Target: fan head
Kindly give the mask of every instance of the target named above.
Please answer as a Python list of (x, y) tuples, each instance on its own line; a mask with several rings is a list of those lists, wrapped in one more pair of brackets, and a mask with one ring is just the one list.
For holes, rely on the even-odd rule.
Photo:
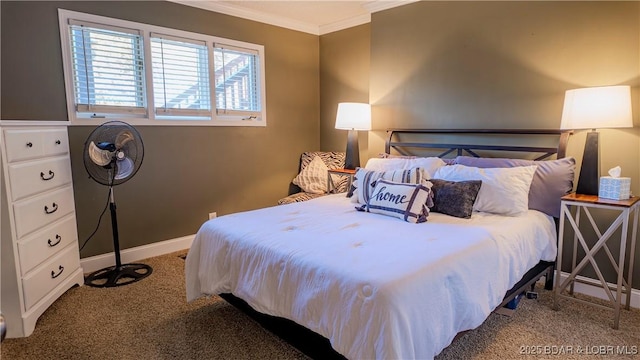
[(94, 129), (85, 142), (84, 153), (83, 157), (85, 168), (91, 178), (102, 185), (113, 186), (123, 183), (135, 175), (142, 163), (144, 152), (142, 138), (135, 128), (126, 123), (118, 121), (112, 121), (103, 124)]

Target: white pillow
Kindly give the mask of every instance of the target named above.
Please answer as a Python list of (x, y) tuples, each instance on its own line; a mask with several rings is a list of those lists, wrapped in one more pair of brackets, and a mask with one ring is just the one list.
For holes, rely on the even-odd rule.
[(366, 204), (372, 192), (375, 181), (382, 179), (402, 183), (406, 183), (417, 184), (421, 183), (422, 177), (422, 172), (421, 168), (416, 168), (403, 170), (385, 171), (373, 171), (361, 168), (358, 168), (354, 177), (354, 185), (355, 189), (353, 193), (352, 200), (355, 203)]
[(517, 216), (525, 213), (528, 209), (528, 195), (530, 186), (537, 167), (536, 165), (507, 168), (482, 168), (470, 167), (462, 165), (450, 165), (439, 168), (432, 178), (453, 181), (476, 180), (481, 180), (482, 184), (473, 207), (474, 211), (486, 212), (506, 215), (511, 216)]
[(293, 184), (298, 185), (304, 192), (316, 194), (323, 194), (327, 192), (328, 168), (319, 156), (315, 156), (312, 160), (293, 180)]
[(428, 179), (432, 178), (433, 174), (441, 167), (447, 165), (442, 159), (435, 157), (418, 157), (416, 158), (372, 158), (368, 160), (365, 168), (369, 170), (378, 171), (400, 170), (404, 170), (419, 167), (423, 169), (423, 178)]
[(429, 206), (433, 206), (431, 189), (432, 183), (423, 180), (421, 184), (414, 184), (400, 183), (383, 180), (377, 180), (375, 184), (372, 195), (367, 204), (357, 208), (360, 211), (365, 211), (399, 218), (405, 221), (413, 223), (421, 223), (426, 221), (429, 214)]

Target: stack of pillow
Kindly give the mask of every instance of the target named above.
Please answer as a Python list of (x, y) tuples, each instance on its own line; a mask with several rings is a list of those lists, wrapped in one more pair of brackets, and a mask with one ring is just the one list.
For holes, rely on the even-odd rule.
[(365, 167), (357, 169), (352, 186), (347, 195), (355, 203), (359, 203), (358, 210), (373, 212), (398, 217), (406, 221), (417, 223), (425, 222), (430, 211), (462, 218), (470, 218), (473, 211), (484, 212), (509, 216), (519, 216), (531, 209), (540, 211), (556, 218), (560, 216), (560, 197), (572, 191), (575, 168), (575, 159), (571, 158), (543, 161), (497, 158), (480, 158), (460, 156), (447, 162), (435, 157), (413, 157), (373, 158), (368, 161)]

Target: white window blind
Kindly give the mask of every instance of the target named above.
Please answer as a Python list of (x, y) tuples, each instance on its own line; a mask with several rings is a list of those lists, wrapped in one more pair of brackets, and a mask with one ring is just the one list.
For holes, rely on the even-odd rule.
[(216, 44), (214, 48), (215, 85), (216, 99), (216, 108), (218, 114), (238, 115), (244, 115), (248, 118), (255, 118), (260, 116), (261, 110), (259, 62), (259, 55), (257, 51), (224, 45)]
[(152, 67), (153, 71), (154, 100), (157, 114), (164, 115), (211, 116), (211, 96), (208, 66), (208, 52), (206, 42), (180, 38), (152, 33), (151, 38)]
[(95, 124), (112, 120), (126, 121), (133, 125), (218, 126), (266, 126), (265, 62), (264, 46), (240, 41), (153, 25), (58, 9), (67, 109), (72, 124)]
[(73, 79), (76, 111), (94, 113), (122, 113), (145, 114), (144, 73), (142, 43), (142, 39), (139, 31), (75, 21), (70, 21), (70, 40), (72, 55)]

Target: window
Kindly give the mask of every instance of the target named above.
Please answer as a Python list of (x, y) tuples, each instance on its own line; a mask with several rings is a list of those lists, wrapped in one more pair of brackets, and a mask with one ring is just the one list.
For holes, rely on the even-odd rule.
[(89, 23), (83, 23), (74, 21), (70, 27), (71, 38), (76, 111), (83, 112), (144, 113), (144, 71), (143, 66), (141, 37), (138, 32), (106, 27), (97, 27)]
[(135, 125), (205, 125), (266, 126), (264, 70), (264, 50), (263, 46), (205, 35), (64, 10), (59, 11), (65, 80), (69, 117), (73, 124), (96, 125), (106, 121), (123, 120)]
[(197, 43), (184, 40), (174, 40), (169, 37), (151, 34), (151, 44), (155, 109), (157, 115), (202, 115), (207, 116), (211, 111), (211, 96), (209, 80), (207, 48), (205, 42)]
[(258, 53), (247, 49), (241, 49), (217, 45), (214, 49), (215, 79), (217, 112), (220, 114), (237, 114), (256, 117), (260, 110), (260, 98), (259, 83), (256, 77), (258, 62)]

